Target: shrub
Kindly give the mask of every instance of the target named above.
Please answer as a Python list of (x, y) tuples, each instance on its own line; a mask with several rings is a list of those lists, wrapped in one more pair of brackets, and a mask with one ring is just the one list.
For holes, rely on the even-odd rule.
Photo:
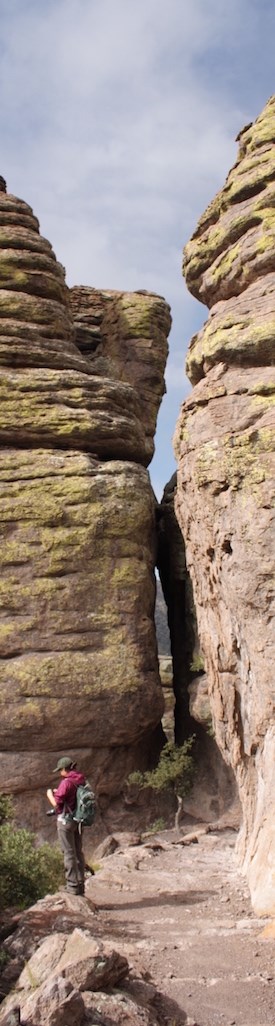
[(12, 818), (13, 811), (11, 799), (6, 795), (0, 794), (0, 826), (7, 820)]
[(199, 673), (202, 671), (204, 672), (204, 658), (202, 654), (197, 652), (194, 655), (190, 665), (190, 669), (192, 672)]
[(146, 832), (145, 836), (149, 835), (153, 835), (164, 830), (165, 830), (166, 824), (166, 823), (163, 817), (159, 817), (150, 824)]
[(194, 774), (194, 762), (191, 752), (194, 741), (194, 737), (190, 737), (182, 746), (175, 745), (174, 742), (167, 742), (162, 750), (158, 764), (155, 769), (142, 773), (139, 771), (132, 773), (128, 778), (128, 784), (137, 786), (138, 789), (143, 789), (149, 787), (157, 791), (162, 791), (171, 787), (180, 798), (185, 797), (189, 792), (192, 786)]
[(35, 841), (35, 835), (25, 829), (16, 829), (9, 820), (12, 814), (12, 807), (9, 799), (0, 794), (0, 908), (4, 909), (9, 906), (24, 908), (30, 905), (47, 893), (53, 893), (61, 883), (63, 876), (62, 870), (63, 864), (61, 854), (58, 849), (46, 843), (36, 848)]

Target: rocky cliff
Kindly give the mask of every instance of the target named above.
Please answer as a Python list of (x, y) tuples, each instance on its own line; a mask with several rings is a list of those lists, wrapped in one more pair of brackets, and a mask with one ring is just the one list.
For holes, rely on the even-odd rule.
[(38, 222), (28, 204), (6, 193), (3, 178), (0, 184), (0, 361), (1, 365), (0, 446), (1, 603), (0, 612), (0, 747), (1, 787), (17, 794), (19, 820), (41, 830), (45, 820), (45, 788), (49, 784), (57, 753), (70, 751), (90, 776), (106, 808), (137, 759), (137, 749), (142, 748), (143, 760), (152, 748), (163, 705), (158, 668), (154, 622), (155, 503), (146, 466), (152, 454), (156, 416), (162, 393), (170, 320), (169, 309), (163, 299), (146, 293), (118, 294), (78, 288), (70, 294), (50, 244), (40, 236)]
[(275, 833), (274, 774), (275, 770), (274, 683), (274, 570), (275, 540), (274, 507), (274, 439), (275, 242), (274, 219), (275, 193), (275, 100), (273, 96), (256, 122), (240, 132), (238, 158), (223, 187), (204, 214), (184, 254), (184, 272), (189, 290), (211, 309), (208, 321), (190, 343), (186, 369), (195, 389), (182, 407), (176, 431), (175, 447), (178, 460), (177, 515), (185, 540), (187, 563), (192, 578), (200, 638), (206, 665), (217, 740), (224, 757), (235, 771), (243, 812), (243, 825), (238, 848), (249, 880), (254, 906), (261, 913), (275, 911)]

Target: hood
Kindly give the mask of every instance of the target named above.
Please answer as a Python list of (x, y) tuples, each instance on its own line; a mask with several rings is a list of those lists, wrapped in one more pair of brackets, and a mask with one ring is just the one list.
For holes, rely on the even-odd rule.
[(84, 784), (86, 779), (83, 773), (79, 772), (75, 770), (70, 770), (66, 778), (71, 780), (76, 786), (77, 787)]

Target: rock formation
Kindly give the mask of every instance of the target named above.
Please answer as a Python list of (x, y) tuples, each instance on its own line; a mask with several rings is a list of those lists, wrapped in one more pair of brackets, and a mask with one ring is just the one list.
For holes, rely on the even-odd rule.
[(206, 665), (216, 737), (225, 759), (234, 768), (243, 810), (243, 824), (238, 847), (248, 878), (255, 908), (261, 913), (275, 911), (275, 815), (274, 792), (275, 751), (274, 702), (274, 571), (275, 534), (274, 515), (274, 345), (275, 329), (274, 306), (275, 279), (274, 184), (275, 100), (273, 96), (256, 122), (239, 133), (239, 156), (222, 189), (205, 212), (185, 250), (184, 272), (189, 290), (212, 310), (203, 329), (191, 340), (186, 368), (195, 390), (182, 406), (176, 432), (176, 451), (179, 465), (176, 512), (185, 539), (187, 563), (192, 579), (200, 638)]
[(149, 463), (154, 453), (154, 436), (159, 405), (165, 390), (163, 374), (167, 357), (167, 336), (170, 326), (170, 319), (167, 306), (159, 296), (145, 292), (125, 293), (109, 290), (105, 292), (86, 287), (76, 287), (71, 290), (71, 299), (76, 335), (76, 344), (90, 365), (93, 375), (130, 384), (136, 398), (138, 409), (138, 416), (143, 432), (144, 451), (140, 461)]
[(26, 203), (6, 193), (0, 182), (0, 361), (1, 365), (0, 446), (1, 601), (0, 618), (1, 787), (18, 795), (18, 820), (41, 831), (45, 820), (45, 792), (59, 753), (70, 751), (91, 778), (104, 806), (121, 788), (123, 780), (136, 761), (139, 746), (146, 761), (162, 712), (163, 702), (158, 669), (154, 622), (155, 502), (146, 468), (153, 451), (153, 439), (157, 410), (164, 389), (163, 378), (170, 322), (169, 309), (163, 299), (147, 293), (108, 293), (79, 288), (72, 291), (72, 304), (63, 269), (56, 259), (49, 243), (39, 235), (39, 223)]
[[(186, 563), (185, 545), (175, 514), (174, 504), (176, 485), (175, 473), (165, 488), (158, 512), (158, 553), (157, 560), (164, 593), (166, 598), (168, 619), (170, 629), (173, 672), (173, 685), (175, 697), (174, 720), (174, 735), (177, 743), (181, 744), (190, 736), (196, 736), (195, 756), (196, 770), (193, 786), (189, 795), (184, 800), (182, 824), (187, 814), (207, 822), (226, 815), (228, 822), (239, 823), (239, 804), (236, 793), (236, 786), (231, 767), (225, 764), (214, 738), (206, 675), (203, 671), (203, 662), (200, 650), (192, 586)], [(167, 702), (167, 690), (164, 686), (166, 704), (163, 726), (168, 737), (172, 739), (172, 718), (171, 699)], [(163, 678), (160, 659), (160, 670), (163, 683)]]
[[(6, 955), (8, 966), (0, 975), (1, 998), (7, 993), (0, 1010), (0, 1026), (15, 1026), (21, 1022), (26, 1022), (31, 1026), (78, 1026), (99, 1023), (103, 1026), (111, 1022), (107, 1012), (108, 996), (115, 989), (112, 1023), (121, 1022), (120, 1013), (122, 1000), (125, 1005), (125, 1023), (134, 1023), (138, 1026), (145, 1021), (138, 1003), (127, 999), (127, 991), (120, 993), (118, 989), (129, 975), (129, 964), (126, 956), (114, 948), (110, 941), (102, 941), (92, 900), (83, 899), (79, 902), (65, 894), (59, 893), (41, 900), (17, 918), (16, 929), (8, 936), (3, 949)], [(101, 1016), (102, 1004), (104, 1012)]]

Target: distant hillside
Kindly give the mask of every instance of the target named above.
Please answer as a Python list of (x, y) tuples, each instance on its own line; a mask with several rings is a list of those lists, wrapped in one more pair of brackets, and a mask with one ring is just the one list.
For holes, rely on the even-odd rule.
[(159, 655), (171, 655), (170, 639), (170, 635), (167, 620), (167, 609), (162, 590), (160, 581), (157, 579), (156, 603), (155, 616), (156, 629), (158, 648)]

